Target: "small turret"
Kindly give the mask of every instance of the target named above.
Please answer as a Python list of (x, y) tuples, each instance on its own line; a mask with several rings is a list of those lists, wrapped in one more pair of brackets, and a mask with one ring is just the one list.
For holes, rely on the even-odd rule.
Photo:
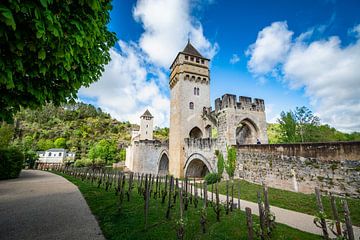
[(142, 116), (139, 118), (141, 119), (140, 126), (140, 140), (153, 140), (153, 117), (149, 111), (147, 109)]

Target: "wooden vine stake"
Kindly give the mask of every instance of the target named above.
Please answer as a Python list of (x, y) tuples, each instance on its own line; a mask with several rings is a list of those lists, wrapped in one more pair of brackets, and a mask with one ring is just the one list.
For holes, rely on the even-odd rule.
[(257, 192), (258, 205), (259, 211), (260, 227), (260, 236), (262, 240), (265, 239), (265, 221), (264, 210), (263, 203), (262, 203), (260, 191)]
[(239, 211), (241, 211), (241, 207), (240, 202), (241, 204), (240, 199), (240, 195), (241, 197), (240, 190), (240, 182), (239, 180), (238, 189), (238, 197), (237, 202), (238, 200), (238, 205), (237, 206)]
[(335, 222), (336, 230), (336, 234), (338, 237), (342, 236), (341, 227), (341, 225), (336, 204), (335, 198), (330, 192), (330, 199), (332, 211)]
[(321, 197), (320, 191), (318, 187), (316, 187), (315, 190), (316, 197), (318, 209), (320, 213), (320, 222), (323, 233), (323, 235), (325, 239), (329, 239), (329, 237), (327, 229), (326, 220), (323, 215), (324, 214), (324, 210), (322, 202)]
[(206, 208), (208, 204), (207, 203), (207, 197), (208, 199), (207, 192), (207, 184), (205, 181), (203, 185), (204, 189), (204, 205), (203, 203), (204, 208)]
[(253, 223), (251, 209), (248, 207), (245, 208), (246, 214), (247, 226), (248, 234), (248, 238), (249, 240), (253, 240), (254, 238)]
[(347, 201), (344, 199), (343, 201), (342, 199), (344, 214), (346, 229), (346, 233), (348, 237), (347, 239), (350, 240), (355, 240), (352, 224), (350, 216), (350, 212), (349, 210)]
[(174, 179), (172, 175), (170, 178), (169, 189), (168, 204), (166, 215), (166, 218), (169, 219), (170, 219), (170, 211), (173, 206), (171, 203), (172, 199), (172, 193), (174, 186)]

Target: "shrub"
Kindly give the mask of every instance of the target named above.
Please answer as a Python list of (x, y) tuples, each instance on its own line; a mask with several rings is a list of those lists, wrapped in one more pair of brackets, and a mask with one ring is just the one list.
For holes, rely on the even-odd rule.
[(216, 155), (218, 160), (217, 163), (217, 167), (218, 173), (220, 176), (221, 177), (223, 173), (224, 169), (224, 164), (225, 166), (223, 154), (218, 150), (216, 150), (215, 152), (215, 156)]
[(24, 160), (24, 155), (19, 149), (12, 147), (8, 148), (6, 148), (0, 149), (0, 179), (2, 179), (17, 178), (19, 175), (23, 166)]
[(208, 173), (205, 177), (204, 179), (205, 181), (208, 185), (213, 184), (217, 182), (220, 182), (221, 178), (221, 176), (217, 173)]

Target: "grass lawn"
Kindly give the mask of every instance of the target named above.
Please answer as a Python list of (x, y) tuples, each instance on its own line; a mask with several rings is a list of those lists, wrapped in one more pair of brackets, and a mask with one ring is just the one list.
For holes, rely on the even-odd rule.
[[(144, 198), (138, 194), (135, 188), (133, 189), (130, 203), (125, 197), (121, 212), (118, 211), (118, 199), (113, 188), (107, 192), (102, 188), (97, 188), (96, 184), (81, 180), (68, 175), (60, 174), (73, 183), (77, 185), (87, 202), (92, 212), (96, 217), (104, 234), (107, 239), (176, 239), (176, 223), (179, 218), (179, 200), (177, 199), (176, 205), (172, 210), (170, 220), (166, 220), (166, 204), (162, 205), (160, 199), (155, 200), (151, 198), (149, 207), (148, 226), (145, 230), (144, 223)], [(185, 239), (247, 239), (246, 221), (244, 212), (239, 212), (235, 211), (226, 216), (222, 210), (221, 222), (216, 222), (216, 216), (211, 206), (207, 210), (207, 231), (205, 234), (201, 233), (199, 206), (196, 210), (193, 205), (189, 205), (188, 211), (184, 212), (185, 226)], [(276, 228), (273, 232), (272, 239), (296, 239), (300, 240), (313, 239), (320, 239), (322, 237), (300, 231), (281, 224), (277, 224)], [(258, 223), (258, 218), (253, 216), (255, 223)]]
[[(270, 203), (271, 205), (308, 214), (315, 215), (317, 211), (316, 197), (315, 194), (307, 194), (299, 193), (288, 191), (272, 188), (268, 188), (269, 194), (268, 194)], [(260, 190), (262, 191), (262, 186), (257, 184), (252, 183), (242, 180), (234, 180), (235, 185), (234, 188), (234, 197), (239, 196), (237, 195), (238, 183), (240, 182), (241, 199), (248, 200), (248, 201), (257, 202), (257, 191)], [(352, 223), (355, 225), (360, 226), (360, 199), (347, 198), (347, 200), (350, 210)], [(323, 196), (322, 200), (327, 216), (332, 217), (331, 206), (329, 197)], [(226, 181), (219, 182), (219, 192), (222, 194), (226, 194)], [(339, 213), (342, 208), (340, 204), (340, 198), (336, 198), (337, 205)], [(209, 191), (211, 190), (211, 186), (208, 186)], [(344, 214), (340, 214), (342, 218)], [(229, 183), (230, 186), (230, 180)]]

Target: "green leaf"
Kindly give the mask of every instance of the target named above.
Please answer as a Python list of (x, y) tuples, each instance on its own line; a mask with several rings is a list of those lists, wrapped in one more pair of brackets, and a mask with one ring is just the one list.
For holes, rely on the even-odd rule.
[(41, 49), (38, 53), (38, 57), (40, 60), (44, 60), (46, 57), (46, 53), (44, 49)]
[(11, 26), (13, 30), (16, 30), (16, 24), (11, 11), (9, 8), (2, 6), (0, 8), (1, 15), (6, 19), (4, 21), (6, 25)]
[(43, 7), (47, 8), (47, 2), (48, 4), (47, 0), (40, 0), (40, 2)]

